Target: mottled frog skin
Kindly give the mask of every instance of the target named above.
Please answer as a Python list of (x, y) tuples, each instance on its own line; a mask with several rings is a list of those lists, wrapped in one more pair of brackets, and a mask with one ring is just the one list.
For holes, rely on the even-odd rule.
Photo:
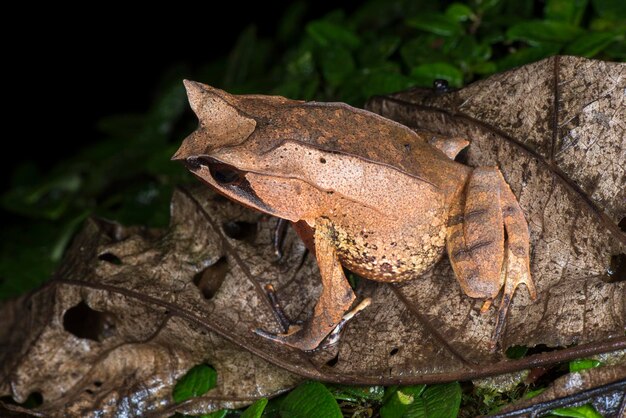
[[(185, 81), (190, 103), (200, 122), (199, 128), (185, 140), (173, 158), (184, 162), (195, 175), (222, 194), (249, 207), (291, 221), (316, 257), (320, 268), (323, 290), (312, 317), (302, 327), (293, 325), (285, 335), (260, 334), (279, 342), (305, 350), (314, 350), (329, 335), (351, 308), (356, 298), (343, 273), (342, 266), (370, 280), (394, 282), (417, 278), (436, 263), (446, 251), (462, 290), (470, 297), (485, 299), (484, 312), (503, 288), (492, 344), (498, 340), (510, 301), (518, 284), (525, 283), (534, 299), (536, 290), (530, 277), (528, 227), (516, 198), (496, 167), (472, 168), (455, 162), (453, 158), (469, 142), (458, 138), (446, 138), (413, 130), (375, 114), (340, 103), (301, 102), (277, 96), (233, 95), (203, 84)], [(355, 309), (362, 309), (368, 304), (366, 300)]]

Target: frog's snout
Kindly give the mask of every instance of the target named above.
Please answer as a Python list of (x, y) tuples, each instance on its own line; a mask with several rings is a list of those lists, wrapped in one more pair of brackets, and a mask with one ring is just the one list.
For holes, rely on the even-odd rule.
[(183, 143), (171, 158), (171, 161), (183, 161), (187, 159), (187, 155), (188, 155), (185, 149), (185, 144)]

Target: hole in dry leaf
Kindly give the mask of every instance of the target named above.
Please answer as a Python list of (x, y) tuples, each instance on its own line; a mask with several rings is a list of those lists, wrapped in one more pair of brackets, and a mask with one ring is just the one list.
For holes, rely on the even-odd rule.
[(43, 395), (39, 392), (31, 392), (27, 398), (24, 402), (20, 404), (15, 401), (11, 396), (4, 396), (0, 397), (0, 402), (11, 405), (19, 405), (25, 408), (37, 408), (43, 404)]
[(38, 407), (42, 405), (44, 400), (42, 394), (39, 392), (34, 392), (30, 393), (26, 401), (25, 401), (24, 405), (29, 408), (33, 408)]
[(535, 346), (527, 348), (527, 350), (525, 354), (525, 357), (531, 356), (531, 355), (554, 351), (559, 350), (565, 348), (560, 346), (556, 347), (550, 347), (544, 344), (540, 344)]
[(339, 356), (338, 352), (334, 357), (327, 361), (326, 364), (329, 367), (335, 367), (338, 362)]
[(98, 257), (99, 260), (107, 262), (116, 265), (121, 265), (123, 264), (120, 258), (114, 254), (110, 252), (101, 253)]
[(230, 238), (240, 240), (253, 241), (256, 235), (256, 223), (245, 222), (241, 221), (228, 221), (222, 225), (224, 233)]
[(111, 315), (106, 313), (91, 309), (83, 300), (80, 303), (69, 309), (64, 313), (63, 320), (64, 329), (75, 336), (82, 339), (87, 339), (99, 342), (113, 334), (115, 326)]
[(622, 218), (618, 224), (618, 225), (622, 232), (626, 232), (626, 217), (625, 217), (623, 218)]
[(228, 272), (228, 264), (226, 258), (222, 257), (215, 263), (195, 275), (193, 281), (202, 293), (205, 299), (212, 299), (220, 288)]
[(392, 356), (396, 355), (399, 351), (399, 349), (397, 348), (393, 348), (389, 353), (390, 356)]
[(505, 354), (509, 359), (520, 359), (527, 355), (528, 351), (528, 348), (524, 346), (514, 345), (515, 346), (511, 346), (506, 349)]
[(625, 281), (626, 279), (626, 254), (622, 253), (622, 254), (613, 255), (610, 262), (610, 266), (607, 270), (607, 276), (605, 281), (611, 283)]
[(94, 386), (99, 387), (101, 387), (103, 383), (100, 381), (94, 381)]

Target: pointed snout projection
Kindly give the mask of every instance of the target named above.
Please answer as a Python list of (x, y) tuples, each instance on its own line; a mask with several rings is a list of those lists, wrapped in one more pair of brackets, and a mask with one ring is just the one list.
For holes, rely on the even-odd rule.
[(172, 160), (192, 160), (201, 156), (210, 155), (212, 151), (225, 147), (234, 146), (244, 142), (254, 131), (257, 122), (252, 118), (243, 115), (238, 108), (239, 98), (219, 89), (195, 81), (183, 80), (190, 105), (199, 120), (199, 128), (186, 138), (176, 153), (172, 156)]

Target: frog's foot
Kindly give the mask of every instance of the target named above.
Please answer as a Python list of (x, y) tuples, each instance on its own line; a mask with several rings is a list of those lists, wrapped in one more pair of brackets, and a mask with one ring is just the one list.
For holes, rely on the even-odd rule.
[(497, 312), (496, 323), (492, 337), (490, 347), (492, 351), (496, 350), (503, 329), (506, 321), (507, 312), (514, 294), (519, 284), (525, 284), (529, 292), (531, 299), (535, 300), (537, 296), (535, 286), (530, 276), (529, 261), (527, 256), (522, 256), (514, 254), (512, 245), (508, 241), (504, 262), (506, 277), (501, 301)]
[(465, 294), (471, 297), (486, 299), (480, 312), (486, 312), (502, 288), (504, 288), (501, 302), (497, 313), (496, 322), (490, 346), (495, 349), (503, 331), (510, 302), (518, 285), (522, 283), (526, 284), (532, 299), (536, 299), (536, 291), (530, 275), (529, 260), (529, 236), (528, 227), (522, 211), (515, 197), (497, 168), (480, 167), (475, 169), (467, 185), (465, 199), (452, 207), (447, 239), (448, 254), (456, 276)]
[(340, 322), (322, 343), (321, 346), (326, 347), (337, 344), (341, 336), (341, 333), (348, 322), (371, 304), (371, 298), (367, 297), (368, 298), (363, 299), (359, 304), (343, 316)]
[(337, 325), (327, 335), (311, 332), (317, 328), (308, 324), (304, 325), (297, 324), (289, 326), (287, 332), (280, 334), (273, 334), (261, 329), (255, 329), (254, 333), (269, 340), (305, 351), (311, 351), (319, 349), (323, 349), (338, 343), (345, 325), (371, 303), (371, 298), (365, 298), (354, 308), (344, 315)]

